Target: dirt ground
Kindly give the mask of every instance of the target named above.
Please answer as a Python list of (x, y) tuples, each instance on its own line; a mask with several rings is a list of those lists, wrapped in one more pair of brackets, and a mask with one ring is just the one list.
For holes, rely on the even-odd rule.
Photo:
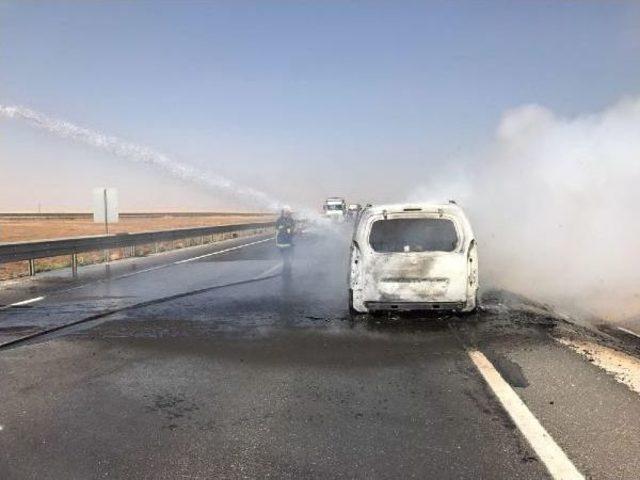
[[(105, 224), (95, 224), (89, 217), (73, 216), (66, 218), (48, 218), (21, 216), (0, 216), (0, 243), (15, 242), (105, 234)], [(191, 216), (183, 214), (168, 214), (163, 216), (133, 217), (122, 217), (118, 223), (109, 225), (109, 233), (127, 233), (182, 228), (268, 221), (273, 218), (269, 216), (245, 214), (219, 214)], [(3, 264), (0, 264), (0, 280), (4, 280), (28, 275), (28, 261)], [(70, 266), (70, 256), (36, 259), (36, 271), (43, 271)], [(89, 252), (79, 255), (79, 265), (101, 262), (105, 259), (103, 252)], [(167, 242), (159, 244), (159, 252), (175, 248), (183, 248), (194, 243), (188, 239), (175, 242)], [(109, 251), (109, 259), (113, 261), (125, 257), (127, 254), (123, 248)], [(151, 253), (151, 246), (138, 246), (133, 255), (146, 255)], [(208, 239), (215, 241), (224, 239), (227, 235), (220, 234)]]
[[(100, 235), (105, 233), (105, 224), (96, 224), (89, 218), (72, 218), (68, 219), (17, 217), (0, 217), (0, 242), (15, 242), (92, 235)], [(247, 223), (257, 221), (267, 221), (270, 217), (246, 215), (182, 216), (177, 216), (122, 218), (118, 223), (109, 225), (109, 233), (130, 233), (146, 231), (240, 223)]]

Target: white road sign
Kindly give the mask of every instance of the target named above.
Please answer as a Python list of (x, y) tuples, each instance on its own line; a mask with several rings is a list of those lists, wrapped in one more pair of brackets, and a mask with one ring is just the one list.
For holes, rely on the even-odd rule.
[(100, 188), (93, 188), (93, 215), (94, 223), (105, 223), (105, 215), (106, 217), (106, 223), (117, 223), (119, 219), (117, 189), (100, 187)]

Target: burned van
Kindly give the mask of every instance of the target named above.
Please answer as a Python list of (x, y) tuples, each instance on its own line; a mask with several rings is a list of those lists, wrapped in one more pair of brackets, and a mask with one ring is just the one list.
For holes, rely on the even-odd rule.
[(478, 258), (476, 240), (467, 217), (459, 206), (452, 202), (447, 204), (385, 205), (368, 207), (362, 213), (355, 227), (351, 247), (349, 278), (349, 306), (352, 311), (363, 313), (373, 311), (445, 310), (467, 312), (475, 310), (477, 303), (478, 279)]

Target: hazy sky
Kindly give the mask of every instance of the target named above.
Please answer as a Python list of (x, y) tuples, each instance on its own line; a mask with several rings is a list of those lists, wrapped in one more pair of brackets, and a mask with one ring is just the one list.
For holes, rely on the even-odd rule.
[[(326, 196), (339, 194), (357, 200), (386, 201), (400, 199), (443, 172), (442, 165), (458, 164), (464, 170), (477, 152), (489, 146), (502, 113), (529, 102), (544, 105), (560, 115), (570, 116), (601, 109), (623, 97), (640, 91), (640, 7), (639, 3), (572, 1), (439, 2), (237, 1), (201, 2), (0, 2), (0, 105), (20, 105), (159, 150), (169, 156), (273, 194), (289, 202), (317, 206)], [(226, 192), (204, 191), (149, 169), (28, 127), (15, 120), (0, 119), (0, 210), (57, 210), (90, 210), (90, 188), (102, 185), (118, 187), (122, 210), (250, 208)]]

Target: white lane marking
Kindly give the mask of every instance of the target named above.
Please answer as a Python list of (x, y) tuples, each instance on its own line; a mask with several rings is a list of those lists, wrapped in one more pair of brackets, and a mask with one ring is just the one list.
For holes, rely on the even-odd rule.
[(38, 296), (40, 297), (36, 297), (29, 299), (13, 303), (0, 307), (0, 310), (4, 310), (13, 307), (31, 304), (42, 300), (46, 297), (43, 296)]
[(481, 351), (473, 350), (467, 353), (474, 364), (520, 431), (538, 456), (542, 460), (553, 479), (558, 480), (584, 480), (584, 476), (580, 473), (566, 455), (510, 386)]
[(112, 277), (112, 279), (116, 279), (127, 278), (136, 275), (165, 268), (168, 266), (173, 265), (173, 263), (170, 263), (148, 268), (125, 274), (122, 274), (115, 277)]
[(283, 264), (279, 263), (268, 269), (256, 278), (258, 278), (267, 277), (271, 275), (276, 272), (276, 271), (282, 267), (282, 265)]
[(640, 338), (640, 334), (626, 328), (618, 326), (617, 329), (625, 333), (629, 334), (638, 338)]
[(608, 347), (592, 342), (581, 340), (572, 340), (565, 338), (556, 338), (556, 341), (580, 355), (585, 357), (592, 363), (614, 376), (615, 380), (625, 385), (636, 393), (640, 393), (640, 359)]
[[(223, 253), (272, 240), (273, 240), (273, 236), (268, 238), (258, 241), (248, 243), (203, 255), (197, 256), (182, 260), (160, 265), (137, 271), (112, 277), (111, 280), (124, 278), (165, 268), (174, 265), (188, 262), (202, 258)], [(46, 296), (41, 296), (30, 299), (21, 301), (0, 307), (0, 311), (8, 309), (12, 307), (30, 304), (43, 300)], [(80, 285), (52, 293), (57, 294), (80, 289), (93, 285), (96, 282), (92, 282)]]
[[(183, 260), (175, 261), (136, 271), (125, 274), (123, 274), (110, 278), (110, 280), (125, 278), (169, 267), (173, 265), (184, 263), (208, 256), (219, 254), (238, 249), (248, 246), (268, 241), (273, 239), (271, 236), (270, 238), (237, 246), (203, 255), (188, 258)], [(94, 284), (94, 282), (89, 283), (70, 288), (61, 292), (77, 289), (80, 289)]]
[(273, 240), (270, 238), (265, 239), (240, 245), (233, 247), (210, 253), (197, 256), (173, 262), (173, 264), (181, 264), (212, 256), (221, 254), (240, 249), (245, 247), (262, 243)]

